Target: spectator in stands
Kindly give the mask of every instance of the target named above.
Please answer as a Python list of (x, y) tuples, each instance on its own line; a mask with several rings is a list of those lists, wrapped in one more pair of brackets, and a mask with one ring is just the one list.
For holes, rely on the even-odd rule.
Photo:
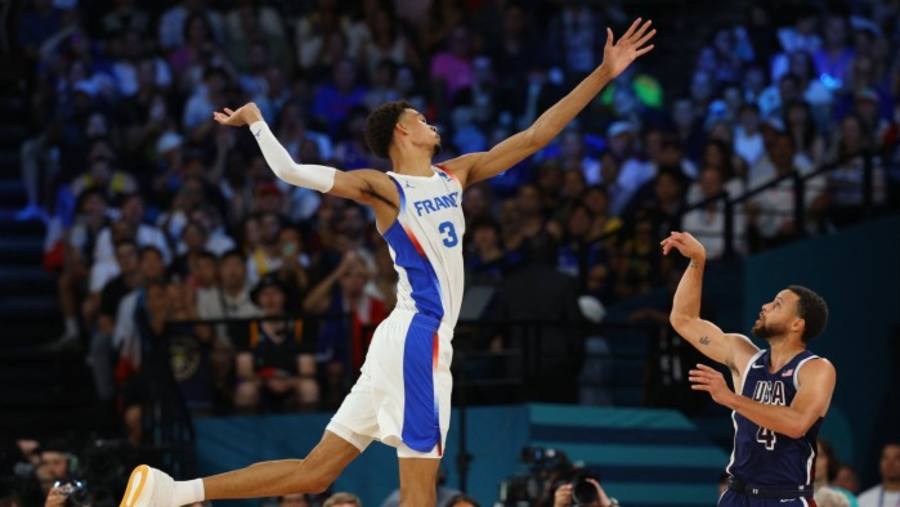
[[(623, 213), (627, 204), (642, 185), (655, 177), (653, 164), (643, 159), (636, 147), (635, 141), (636, 127), (627, 121), (621, 121), (612, 124), (607, 131), (607, 137), (610, 151), (620, 164), (620, 169), (616, 182), (619, 186), (618, 192), (625, 192), (619, 198), (620, 208), (613, 207), (613, 212), (619, 214)], [(610, 183), (604, 178), (604, 183)]]
[(349, 116), (354, 107), (361, 106), (368, 90), (365, 86), (358, 83), (357, 70), (352, 60), (342, 60), (335, 63), (332, 81), (321, 86), (317, 92), (313, 101), (314, 105), (311, 112), (317, 120), (327, 127), (328, 132), (334, 135), (338, 133), (344, 122)]
[(580, 288), (584, 288), (590, 266), (609, 262), (609, 253), (604, 248), (603, 242), (592, 242), (590, 236), (593, 218), (588, 207), (582, 203), (578, 203), (571, 207), (565, 221), (565, 235), (559, 247), (557, 265), (559, 271), (572, 276), (580, 282)]
[[(84, 286), (88, 284), (88, 293), (98, 293), (103, 287), (99, 282), (92, 285), (90, 278), (96, 240), (100, 233), (110, 222), (105, 199), (100, 191), (86, 191), (79, 199), (76, 206), (77, 214), (66, 238), (60, 230), (55, 237), (48, 231), (47, 242), (52, 244), (44, 259), (45, 266), (51, 269), (55, 268), (61, 270), (57, 284), (58, 295), (63, 315), (65, 327), (64, 333), (59, 341), (60, 344), (73, 343), (79, 336), (78, 316), (80, 295), (84, 292)], [(62, 225), (58, 223), (55, 228), (61, 229)]]
[[(123, 421), (128, 442), (135, 447), (142, 445), (146, 436), (144, 432), (143, 409), (144, 405), (152, 400), (151, 387), (161, 385), (157, 378), (168, 378), (165, 368), (168, 360), (168, 351), (162, 350), (161, 338), (168, 318), (170, 304), (165, 281), (161, 279), (154, 279), (147, 282), (135, 298), (131, 311), (121, 316), (119, 323), (129, 325), (131, 333), (123, 339), (118, 340), (121, 345), (120, 359), (116, 374), (121, 386), (121, 404), (124, 408)], [(120, 314), (124, 314), (123, 307), (127, 308), (124, 303), (120, 307)], [(116, 334), (121, 335), (121, 331), (117, 329)]]
[(146, 297), (146, 291), (151, 283), (163, 284), (166, 269), (161, 252), (153, 246), (146, 246), (139, 249), (139, 263), (140, 285), (122, 298), (116, 311), (115, 325), (112, 343), (114, 350), (118, 351), (118, 356), (115, 368), (115, 378), (119, 386), (123, 383), (140, 368), (141, 361), (142, 347), (140, 326), (137, 320), (138, 312), (142, 307), (142, 296), (144, 303), (150, 299)]
[(612, 262), (616, 280), (615, 293), (618, 298), (625, 298), (646, 293), (659, 282), (662, 276), (659, 254), (659, 249), (654, 247), (658, 242), (653, 222), (647, 215), (643, 215), (636, 217), (632, 230), (627, 232)]
[(823, 47), (816, 49), (813, 54), (813, 58), (818, 76), (823, 76), (825, 81), (831, 84), (833, 88), (839, 88), (844, 84), (849, 72), (854, 56), (853, 51), (847, 46), (847, 38), (846, 19), (836, 14), (827, 16), (823, 27), (824, 41)]
[(299, 493), (295, 494), (285, 495), (279, 498), (278, 507), (312, 507), (306, 494)]
[(320, 0), (317, 4), (317, 8), (298, 18), (294, 30), (297, 55), (297, 62), (304, 71), (323, 64), (332, 65), (338, 63), (329, 59), (327, 50), (335, 38), (339, 38), (344, 48), (343, 53), (350, 58), (357, 58), (369, 35), (368, 31), (363, 23), (353, 20), (346, 12), (342, 12), (336, 0)]
[[(240, 250), (235, 249), (225, 253), (216, 264), (216, 282), (211, 286), (197, 289), (196, 296), (198, 318), (203, 319), (247, 319), (260, 316), (260, 310), (251, 301), (246, 274), (246, 260)], [(213, 326), (214, 336), (212, 343), (211, 365), (214, 377), (213, 384), (218, 391), (224, 392), (229, 390), (228, 379), (233, 370), (235, 343), (238, 337), (232, 337), (232, 332), (244, 336), (245, 322), (234, 322), (229, 324), (221, 323)]]
[(278, 238), (283, 225), (281, 217), (272, 211), (249, 217), (244, 222), (245, 235), (244, 240), (244, 248), (247, 255), (248, 268), (247, 272), (250, 283), (254, 283), (267, 274), (280, 268), (282, 260), (281, 254), (278, 250)]
[(368, 27), (372, 39), (363, 46), (361, 57), (363, 63), (368, 67), (368, 76), (373, 76), (377, 72), (377, 68), (387, 62), (397, 66), (406, 64), (418, 69), (421, 65), (414, 46), (408, 39), (396, 20), (395, 14), (388, 10), (385, 6), (375, 11)]
[(188, 278), (195, 274), (199, 263), (203, 259), (209, 260), (215, 259), (215, 255), (205, 249), (208, 238), (208, 234), (204, 226), (197, 222), (190, 222), (182, 228), (180, 238), (185, 250), (179, 255), (175, 259), (172, 264), (171, 271), (183, 278)]
[(303, 336), (303, 322), (285, 317), (285, 289), (275, 274), (263, 277), (253, 290), (252, 298), (262, 311), (264, 319), (250, 323), (250, 337), (247, 349), (238, 353), (236, 359), (236, 374), (239, 382), (236, 386), (234, 404), (238, 410), (251, 411), (260, 407), (277, 410), (293, 405), (299, 408), (312, 408), (319, 402), (319, 387), (316, 381), (315, 344), (312, 340)]
[(562, 172), (562, 180), (559, 192), (559, 197), (563, 205), (567, 206), (582, 198), (586, 191), (587, 185), (584, 175), (581, 171), (577, 170), (566, 170)]
[(826, 502), (819, 502), (820, 498), (833, 497), (828, 499), (829, 503), (837, 507), (857, 507), (857, 499), (851, 492), (837, 486), (833, 483), (837, 476), (840, 465), (833, 448), (827, 441), (819, 439), (817, 443), (814, 484), (815, 498), (818, 505)]
[(433, 89), (439, 103), (448, 106), (458, 92), (472, 85), (474, 77), (471, 55), (471, 36), (467, 28), (463, 25), (458, 25), (452, 29), (447, 39), (447, 46), (445, 50), (435, 54), (431, 62), (430, 75), (433, 80)]
[(387, 311), (390, 312), (396, 304), (396, 287), (398, 280), (398, 275), (394, 267), (393, 260), (388, 245), (384, 242), (379, 242), (375, 244), (374, 260), (375, 270), (374, 277), (369, 283), (366, 288), (367, 294), (383, 302)]
[(92, 336), (88, 358), (94, 374), (95, 387), (100, 400), (110, 400), (113, 396), (113, 374), (111, 360), (113, 356), (112, 342), (119, 305), (126, 295), (138, 288), (141, 282), (141, 274), (139, 267), (138, 247), (132, 240), (121, 240), (116, 245), (116, 259), (120, 274), (105, 284), (100, 294), (85, 301), (84, 317), (86, 322), (93, 322), (92, 316), (96, 310), (96, 329)]
[(872, 204), (877, 205), (883, 203), (886, 197), (884, 173), (880, 157), (873, 152), (870, 140), (871, 133), (866, 131), (862, 121), (858, 116), (849, 115), (840, 122), (839, 139), (832, 158), (839, 167), (828, 174), (828, 195), (829, 219), (838, 226), (858, 220), (864, 211), (863, 207), (866, 199), (864, 181), (867, 165), (871, 166), (872, 190)]
[[(218, 261), (218, 285), (197, 291), (197, 301), (199, 317), (205, 319), (247, 318), (259, 316), (259, 310), (251, 300), (247, 282), (245, 257), (240, 250), (232, 250), (225, 253)], [(223, 338), (227, 339), (226, 333), (222, 332)]]
[(303, 298), (309, 287), (309, 279), (307, 270), (311, 265), (311, 261), (303, 247), (303, 243), (300, 231), (295, 226), (287, 225), (278, 232), (278, 244), (277, 251), (279, 255), (280, 265), (276, 272), (287, 292), (285, 306), (287, 313), (294, 314), (300, 311)]
[(759, 109), (757, 105), (752, 103), (748, 103), (741, 106), (739, 110), (739, 123), (734, 130), (734, 152), (741, 157), (748, 166), (752, 166), (764, 155), (764, 150), (763, 139), (760, 130), (760, 124)]
[(861, 493), (858, 498), (859, 507), (875, 507), (890, 506), (900, 504), (900, 442), (889, 442), (882, 449), (879, 468), (881, 479), (881, 483)]
[[(456, 498), (463, 496), (459, 490), (446, 486), (446, 471), (442, 467), (438, 469), (436, 491), (436, 507), (449, 507), (452, 505), (451, 501)], [(399, 507), (401, 498), (399, 488), (395, 490), (382, 502), (381, 507)]]
[(490, 220), (471, 222), (467, 231), (471, 239), (465, 260), (467, 270), (473, 283), (499, 283), (505, 273), (511, 266), (511, 257), (504, 251), (501, 239), (501, 230), (498, 224)]
[(612, 234), (617, 231), (622, 227), (622, 220), (610, 212), (610, 199), (606, 187), (602, 185), (596, 185), (588, 188), (583, 194), (582, 198), (591, 213), (593, 218), (590, 235), (591, 240), (596, 240)]
[[(716, 198), (725, 190), (724, 176), (721, 170), (708, 167), (701, 171), (698, 181), (700, 192), (699, 200), (706, 203), (700, 208), (694, 209), (685, 214), (682, 220), (683, 229), (701, 239), (706, 247), (710, 259), (721, 258), (725, 252), (725, 241), (724, 237), (726, 217), (722, 200)], [(740, 208), (736, 207), (734, 211), (734, 244), (737, 251), (743, 251), (744, 237), (744, 220)]]
[[(144, 211), (143, 198), (137, 194), (131, 194), (123, 199), (121, 207), (121, 216), (115, 227), (121, 227), (124, 238), (132, 238), (139, 247), (148, 246), (154, 246), (163, 256), (164, 261), (167, 265), (171, 260), (167, 241), (162, 231), (156, 227), (143, 223)], [(107, 281), (118, 274), (118, 269), (115, 264), (113, 244), (113, 225), (102, 229), (97, 238), (94, 253), (94, 265), (92, 269), (92, 276), (91, 285), (99, 290)], [(94, 276), (93, 270), (99, 270), (105, 273), (101, 275)]]
[(626, 214), (646, 217), (652, 221), (654, 233), (659, 237), (665, 237), (668, 231), (680, 229), (681, 213), (684, 207), (685, 187), (685, 181), (677, 167), (662, 167), (653, 179), (647, 182), (640, 188), (632, 199)]
[(339, 492), (334, 494), (322, 503), (323, 507), (362, 507), (363, 505), (361, 500), (357, 496), (350, 493), (343, 492)]
[(387, 309), (382, 301), (366, 292), (365, 288), (372, 275), (371, 269), (366, 260), (354, 251), (348, 251), (336, 269), (310, 291), (303, 304), (304, 310), (311, 315), (321, 316), (317, 350), (317, 360), (326, 373), (329, 404), (337, 406), (345, 393), (342, 384), (346, 371), (355, 372), (361, 367), (375, 328), (387, 315)]
[(808, 102), (802, 101), (794, 101), (787, 105), (785, 112), (784, 122), (787, 134), (792, 138), (798, 155), (800, 155), (810, 162), (812, 169), (819, 169), (825, 160), (825, 141), (823, 136), (819, 134), (815, 125), (812, 111)]
[[(795, 180), (786, 178), (775, 186), (755, 195), (748, 204), (748, 227), (754, 231), (767, 246), (779, 245), (804, 234), (807, 230), (807, 223), (796, 224), (794, 217), (796, 209), (795, 190)], [(786, 133), (778, 133), (767, 156), (774, 168), (774, 174), (766, 177), (759, 176), (748, 185), (752, 189), (760, 188), (773, 178), (782, 178), (795, 173), (803, 175), (806, 171), (796, 165), (794, 139)], [(809, 222), (814, 222), (816, 217), (823, 212), (826, 184), (824, 176), (804, 180), (804, 191), (801, 204), (810, 216)]]
[(846, 497), (840, 493), (832, 489), (826, 487), (818, 489), (813, 497), (817, 506), (826, 507), (849, 507), (849, 503)]
[(832, 484), (836, 487), (842, 488), (850, 492), (851, 494), (856, 495), (860, 492), (860, 485), (859, 480), (855, 471), (849, 464), (840, 464), (837, 474)]
[(468, 496), (463, 494), (459, 494), (451, 498), (445, 505), (445, 507), (481, 507), (474, 498)]
[(563, 7), (551, 20), (547, 37), (549, 44), (548, 53), (565, 55), (564, 65), (570, 76), (570, 80), (576, 81), (596, 67), (597, 63), (601, 60), (602, 48), (605, 38), (596, 35), (604, 33), (604, 21), (601, 15), (592, 5), (578, 2), (568, 2)]
[(503, 204), (511, 209), (501, 214), (501, 225), (504, 235), (503, 242), (510, 251), (518, 251), (524, 256), (529, 259), (542, 251), (554, 241), (547, 226), (547, 220), (542, 213), (540, 192), (534, 184), (527, 184), (520, 187), (514, 200), (509, 200)]

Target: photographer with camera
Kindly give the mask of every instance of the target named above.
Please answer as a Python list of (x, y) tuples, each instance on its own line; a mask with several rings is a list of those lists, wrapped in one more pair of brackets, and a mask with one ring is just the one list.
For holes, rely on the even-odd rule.
[(524, 447), (521, 452), (521, 461), (530, 468), (527, 474), (510, 476), (500, 483), (500, 496), (494, 507), (518, 507), (523, 505), (545, 507), (614, 507), (619, 505), (617, 500), (607, 496), (595, 474), (579, 465), (573, 463), (563, 451), (557, 449), (540, 447)]
[(44, 507), (86, 507), (90, 505), (89, 496), (87, 490), (83, 481), (73, 480), (55, 481), (45, 501)]
[(555, 491), (553, 507), (567, 507), (571, 506), (588, 507), (615, 507), (619, 505), (618, 501), (608, 497), (598, 481), (593, 478), (584, 476), (579, 476), (572, 482), (560, 485)]

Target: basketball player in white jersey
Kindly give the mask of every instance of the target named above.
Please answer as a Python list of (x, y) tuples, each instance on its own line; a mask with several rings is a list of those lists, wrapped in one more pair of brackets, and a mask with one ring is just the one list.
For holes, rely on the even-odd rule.
[(242, 469), (192, 481), (175, 481), (165, 473), (142, 464), (133, 471), (121, 503), (122, 507), (178, 506), (203, 500), (248, 498), (322, 492), (375, 439), (398, 449), (402, 505), (409, 507), (434, 506), (436, 477), (450, 420), (452, 337), (463, 294), (462, 238), (465, 228), (461, 204), (463, 189), (500, 173), (547, 145), (608, 83), (654, 46), (647, 44), (655, 33), (649, 21), (636, 20), (616, 44), (608, 28), (603, 63), (524, 131), (515, 134), (486, 152), (466, 154), (436, 167), (431, 163), (440, 146), (440, 136), (424, 117), (404, 102), (387, 103), (374, 110), (367, 121), (366, 139), (374, 154), (391, 159), (393, 172), (364, 169), (345, 172), (330, 167), (295, 163), (271, 132), (254, 103), (213, 115), (220, 124), (234, 126), (249, 125), (270, 168), (285, 182), (356, 201), (373, 208), (377, 228), (388, 244), (399, 276), (396, 309), (377, 327), (359, 379), (326, 428), (322, 441), (303, 459), (261, 462)]

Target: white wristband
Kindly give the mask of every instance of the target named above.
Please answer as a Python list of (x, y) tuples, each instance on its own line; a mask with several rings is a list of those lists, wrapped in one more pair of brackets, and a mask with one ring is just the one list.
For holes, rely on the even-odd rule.
[(337, 169), (332, 167), (312, 164), (297, 164), (292, 160), (290, 155), (277, 139), (264, 121), (260, 120), (251, 124), (249, 127), (257, 142), (267, 163), (278, 178), (290, 184), (319, 191), (325, 193), (333, 188)]

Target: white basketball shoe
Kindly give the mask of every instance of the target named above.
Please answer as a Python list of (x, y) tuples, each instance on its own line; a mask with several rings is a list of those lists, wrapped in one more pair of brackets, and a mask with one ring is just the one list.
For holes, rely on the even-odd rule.
[(173, 502), (173, 495), (175, 482), (173, 478), (160, 470), (144, 465), (139, 465), (132, 471), (119, 507), (176, 507)]

